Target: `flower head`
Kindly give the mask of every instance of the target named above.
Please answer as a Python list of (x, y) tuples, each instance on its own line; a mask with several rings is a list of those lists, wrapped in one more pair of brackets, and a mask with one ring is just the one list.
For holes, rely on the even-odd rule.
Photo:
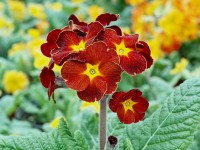
[(153, 60), (150, 55), (150, 50), (148, 46), (145, 42), (141, 41), (138, 41), (138, 34), (128, 35), (127, 34), (123, 36), (118, 35), (116, 31), (112, 29), (106, 29), (102, 37), (99, 38), (101, 38), (105, 41), (109, 48), (112, 49), (116, 50), (116, 52), (120, 59), (120, 65), (124, 71), (125, 70), (128, 73), (133, 75), (136, 74), (143, 72), (143, 71), (151, 66), (153, 62)]
[(28, 78), (26, 74), (20, 71), (12, 70), (5, 72), (4, 76), (3, 77), (3, 84), (6, 92), (14, 94), (16, 91), (25, 89), (28, 86), (29, 82)]
[(118, 62), (118, 58), (115, 52), (115, 51), (110, 50), (110, 51), (107, 50), (107, 46), (102, 42), (96, 42), (86, 48), (83, 58), (83, 61), (77, 61), (73, 60), (65, 62), (61, 70), (61, 74), (66, 83), (67, 86), (77, 91), (79, 98), (86, 101), (91, 102), (97, 101), (101, 99), (102, 98), (104, 94), (110, 94), (117, 89), (117, 82), (121, 81), (120, 80), (120, 76), (122, 71), (118, 65), (116, 63)]
[(117, 92), (113, 94), (112, 98), (109, 102), (109, 106), (112, 111), (117, 113), (118, 117), (120, 121), (126, 124), (130, 124), (134, 122), (135, 123), (143, 119), (149, 105), (147, 100), (143, 97), (142, 96), (142, 92), (136, 89), (133, 89), (126, 93), (124, 92)]

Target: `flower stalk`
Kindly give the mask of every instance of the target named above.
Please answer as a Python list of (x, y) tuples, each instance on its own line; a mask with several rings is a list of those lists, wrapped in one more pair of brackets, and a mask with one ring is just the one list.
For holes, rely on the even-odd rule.
[(100, 101), (100, 113), (99, 128), (99, 134), (100, 132), (99, 137), (99, 139), (100, 143), (99, 141), (100, 146), (100, 150), (104, 150), (105, 145), (107, 140), (106, 131), (107, 127), (106, 120), (107, 104), (107, 101), (108, 95), (105, 95)]

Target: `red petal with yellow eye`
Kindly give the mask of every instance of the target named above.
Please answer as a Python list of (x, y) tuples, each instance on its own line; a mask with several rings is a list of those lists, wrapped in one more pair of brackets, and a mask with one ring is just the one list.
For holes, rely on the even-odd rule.
[(119, 82), (121, 78), (121, 75), (122, 71), (120, 67), (116, 64), (112, 62), (108, 62), (106, 63), (105, 63), (101, 65), (100, 65), (99, 69), (102, 74), (103, 74), (103, 78), (104, 78), (107, 84), (107, 89), (106, 94), (110, 94), (116, 90), (117, 86), (117, 82)]
[(130, 52), (128, 55), (128, 57), (126, 56), (120, 56), (120, 64), (123, 70), (124, 70), (128, 73), (132, 75), (138, 74), (142, 72), (146, 69), (147, 66), (146, 62), (147, 63), (145, 59), (142, 55), (139, 54), (134, 52)]
[(95, 64), (107, 62), (112, 62), (110, 61), (117, 63), (119, 62), (119, 58), (116, 53), (116, 52), (112, 50), (108, 51), (106, 46), (105, 43), (101, 42), (95, 42), (95, 43), (87, 47), (85, 51), (84, 58), (86, 61), (93, 65)]
[(115, 21), (118, 19), (119, 15), (118, 14), (114, 14), (107, 13), (99, 15), (96, 19), (96, 21), (98, 21), (104, 26), (106, 26), (110, 24), (110, 22)]
[(148, 44), (142, 41), (140, 41), (136, 43), (136, 49), (138, 52), (140, 54), (144, 56), (147, 62), (147, 68), (148, 68), (152, 65), (153, 61), (152, 57), (150, 55), (150, 50)]
[(55, 76), (54, 72), (50, 69), (46, 67), (44, 67), (41, 72), (40, 75), (40, 80), (42, 84), (45, 88), (49, 88), (50, 83), (55, 80)]
[(119, 108), (118, 106), (117, 113), (118, 117), (121, 122), (125, 124), (130, 124), (134, 122), (135, 122), (135, 117), (133, 112), (129, 110), (126, 112), (125, 111), (123, 107), (124, 106), (120, 106)]
[(56, 47), (57, 49), (56, 40), (57, 40), (59, 35), (62, 30), (58, 29), (54, 29), (56, 30), (52, 30), (51, 33), (50, 31), (47, 37), (47, 43), (42, 44), (41, 46), (41, 50), (44, 55), (48, 57), (51, 57), (51, 53), (50, 55), (51, 50), (55, 49)]
[(121, 35), (120, 36), (122, 35), (122, 31), (121, 31), (120, 27), (119, 27), (115, 25), (112, 26), (106, 27), (112, 29), (116, 31), (117, 35)]
[(132, 89), (134, 90), (131, 90), (128, 92), (126, 94), (123, 98), (123, 100), (125, 100), (129, 99), (133, 97), (133, 98), (137, 98), (141, 96), (142, 94), (142, 92), (141, 91), (137, 89)]
[(116, 31), (112, 29), (108, 29), (108, 27), (100, 38), (101, 40), (105, 41), (105, 42), (108, 46), (110, 48), (114, 48), (115, 49), (116, 48), (115, 44), (120, 44), (121, 42), (121, 40), (119, 36), (118, 36)]
[(122, 40), (123, 40), (126, 47), (129, 48), (135, 48), (135, 45), (138, 40), (139, 35), (137, 34), (134, 34), (130, 35), (122, 36)]
[(88, 86), (90, 82), (90, 80), (88, 76), (83, 74), (83, 73), (86, 69), (86, 67), (85, 63), (80, 62), (76, 61), (69, 61), (67, 62), (63, 65), (63, 66), (61, 70), (61, 74), (63, 78), (64, 79), (67, 86), (73, 89), (78, 91), (82, 91), (86, 89)]
[(75, 32), (71, 31), (64, 31), (62, 32), (61, 32), (57, 41), (58, 42), (56, 42), (58, 46), (62, 48), (62, 49), (68, 51), (66, 50), (70, 50), (73, 48), (69, 47), (73, 45), (78, 45), (80, 41), (80, 40)]
[(116, 112), (118, 107), (122, 106), (121, 105), (121, 102), (123, 97), (126, 93), (121, 91), (119, 92), (115, 92), (112, 96), (112, 98), (109, 102), (109, 108), (114, 112)]
[(77, 92), (78, 95), (80, 99), (85, 101), (90, 102), (99, 101), (104, 95), (107, 89), (107, 86), (105, 80), (101, 77), (98, 76), (94, 78), (89, 85), (84, 91), (81, 91)]

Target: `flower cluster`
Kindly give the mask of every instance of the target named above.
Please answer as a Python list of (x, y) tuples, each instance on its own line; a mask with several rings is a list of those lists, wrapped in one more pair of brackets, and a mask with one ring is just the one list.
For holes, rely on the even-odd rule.
[[(152, 65), (153, 61), (152, 57), (150, 55), (150, 50), (147, 44), (142, 41), (138, 41), (138, 34), (133, 34), (129, 35), (125, 33), (123, 35), (121, 29), (117, 26), (109, 26), (110, 22), (118, 20), (119, 15), (106, 13), (98, 16), (94, 22), (88, 23), (79, 21), (75, 15), (71, 15), (68, 20), (70, 25), (60, 29), (56, 29), (50, 32), (47, 37), (47, 42), (41, 45), (41, 52), (47, 57), (51, 58), (48, 66), (43, 68), (40, 76), (41, 82), (45, 88), (48, 88), (48, 93), (49, 97), (53, 94), (54, 90), (59, 87), (59, 83), (61, 80), (70, 88), (77, 91), (77, 94), (82, 101), (92, 102), (99, 101), (105, 95), (111, 94), (116, 91), (117, 85), (121, 78), (121, 73), (124, 71), (131, 75), (139, 74)], [(61, 77), (56, 76), (52, 69), (55, 65), (61, 66)], [(136, 97), (136, 109), (139, 104), (143, 104), (143, 99)], [(123, 121), (121, 122), (127, 123), (136, 122), (142, 119), (141, 115), (130, 122)], [(135, 106), (135, 101), (130, 98), (130, 107)], [(129, 110), (134, 112), (135, 107)], [(125, 110), (127, 105), (123, 105)], [(145, 108), (142, 112), (146, 109), (146, 103)], [(141, 103), (137, 100), (142, 101)]]

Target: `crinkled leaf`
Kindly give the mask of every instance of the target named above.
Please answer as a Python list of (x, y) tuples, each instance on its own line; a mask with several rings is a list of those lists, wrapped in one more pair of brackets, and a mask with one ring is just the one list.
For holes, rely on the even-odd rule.
[(49, 133), (44, 133), (31, 135), (25, 136), (16, 136), (0, 137), (0, 149), (7, 150), (51, 150), (57, 150), (55, 149), (63, 150), (67, 150), (71, 149), (82, 150), (82, 149), (78, 144), (71, 134), (64, 120), (65, 119), (61, 119), (59, 126), (57, 129)]
[[(200, 121), (200, 79), (190, 79), (182, 84), (177, 88), (174, 91), (158, 110), (146, 120), (139, 123), (127, 126), (124, 132), (126, 138), (130, 140), (134, 150), (184, 150), (188, 148), (192, 141), (196, 130)], [(119, 149), (123, 149), (123, 144), (121, 141)]]

